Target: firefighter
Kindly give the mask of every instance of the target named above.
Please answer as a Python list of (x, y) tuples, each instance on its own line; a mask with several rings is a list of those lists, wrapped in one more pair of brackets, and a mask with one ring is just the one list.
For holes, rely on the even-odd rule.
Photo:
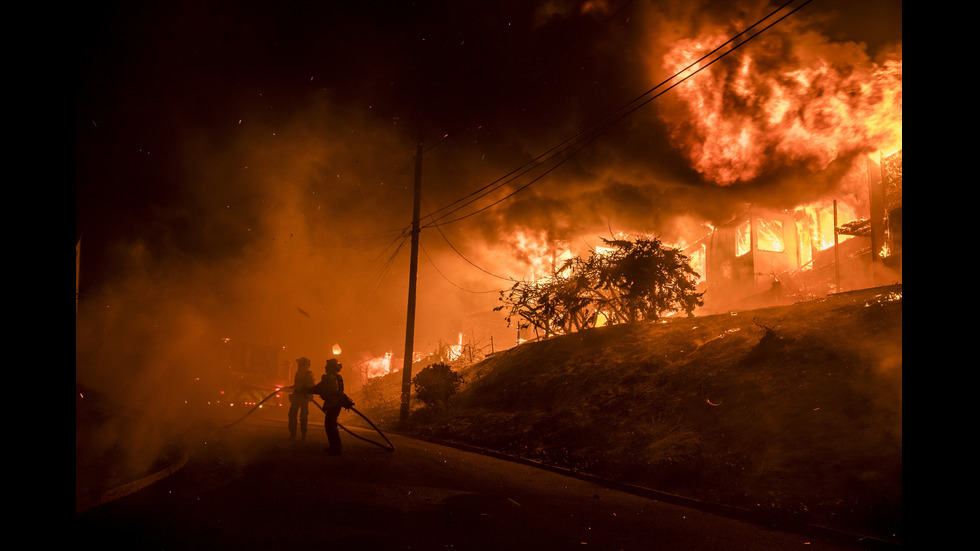
[(314, 392), (322, 398), (325, 417), (324, 426), (328, 441), (328, 447), (324, 450), (331, 455), (340, 455), (342, 451), (338, 425), (338, 418), (342, 407), (351, 408), (353, 404), (344, 392), (344, 383), (341, 374), (342, 365), (335, 357), (327, 360), (325, 367), (325, 374), (321, 376), (320, 382), (314, 386)]
[(289, 396), (290, 406), (288, 414), (289, 440), (295, 440), (297, 427), (297, 415), (301, 435), (301, 439), (305, 439), (307, 431), (309, 411), (310, 391), (314, 384), (314, 377), (310, 369), (311, 362), (307, 357), (297, 358), (297, 371), (294, 377), (293, 391)]

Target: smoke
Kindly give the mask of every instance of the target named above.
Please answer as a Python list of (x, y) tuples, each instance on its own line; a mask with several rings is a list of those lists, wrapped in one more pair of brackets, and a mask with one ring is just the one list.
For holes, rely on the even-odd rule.
[[(90, 303), (106, 303), (152, 325), (145, 329), (113, 316), (104, 323), (140, 331), (142, 343), (167, 330), (159, 322), (183, 328), (181, 336), (210, 331), (213, 337), (243, 338), (252, 342), (296, 344), (296, 355), (327, 358), (334, 343), (347, 341), (347, 331), (366, 321), (363, 314), (379, 307), (370, 297), (375, 284), (385, 284), (383, 262), (375, 263), (380, 239), (390, 240), (411, 215), (404, 207), (406, 182), (397, 165), (376, 162), (393, 152), (397, 132), (372, 131), (372, 125), (333, 111), (331, 104), (324, 102), (307, 107), (302, 120), (287, 120), (276, 125), (264, 120), (242, 122), (236, 135), (218, 137), (199, 129), (183, 137), (183, 181), (177, 182), (180, 209), (156, 209), (147, 215), (146, 223), (155, 230), (147, 234), (122, 237), (111, 254), (125, 271), (116, 271), (104, 288), (106, 296), (86, 297)], [(401, 161), (411, 160), (413, 151), (407, 149)], [(200, 327), (205, 319), (211, 327)]]

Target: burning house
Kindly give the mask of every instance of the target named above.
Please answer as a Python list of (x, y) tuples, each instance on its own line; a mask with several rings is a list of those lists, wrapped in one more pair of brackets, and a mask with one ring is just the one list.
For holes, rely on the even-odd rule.
[(700, 276), (699, 287), (705, 294), (704, 313), (783, 304), (839, 292), (902, 281), (902, 151), (876, 161), (868, 160), (870, 211), (860, 218), (834, 201), (828, 205), (813, 205), (790, 210), (777, 210), (748, 205), (740, 214), (683, 250)]

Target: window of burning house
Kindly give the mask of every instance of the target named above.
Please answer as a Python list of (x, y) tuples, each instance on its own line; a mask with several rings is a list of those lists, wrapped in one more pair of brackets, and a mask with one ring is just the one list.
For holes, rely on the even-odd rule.
[(742, 256), (751, 251), (751, 221), (747, 221), (736, 227), (736, 256)]
[(810, 243), (813, 250), (820, 251), (828, 248), (834, 244), (834, 210), (823, 207), (805, 209), (809, 217), (809, 228), (810, 236), (806, 241)]
[(774, 252), (783, 252), (785, 249), (783, 226), (782, 222), (777, 220), (772, 220), (758, 219), (758, 243), (757, 245), (759, 250)]

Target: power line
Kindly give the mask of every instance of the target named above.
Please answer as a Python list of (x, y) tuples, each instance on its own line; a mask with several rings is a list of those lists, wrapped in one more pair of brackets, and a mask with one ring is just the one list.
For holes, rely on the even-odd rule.
[[(482, 188), (471, 193), (451, 203), (440, 208), (426, 216), (427, 218), (433, 216), (437, 213), (448, 208), (457, 203), (483, 191), (504, 179), (512, 175), (528, 164), (534, 163), (543, 156), (539, 156), (522, 166), (508, 174)], [(633, 4), (633, 0), (626, 0), (607, 17), (598, 24), (596, 28), (590, 29), (593, 31), (607, 24), (618, 16), (628, 7)], [(557, 64), (557, 60), (553, 60), (548, 66), (543, 68), (525, 82), (521, 89), (530, 88), (532, 83), (537, 80), (544, 74), (550, 70)], [(566, 57), (571, 50), (570, 48), (565, 48), (559, 59)], [(449, 135), (447, 134), (442, 138), (444, 139)], [(432, 146), (428, 149), (431, 149), (436, 146)]]
[(382, 281), (392, 265), (396, 256), (406, 242), (412, 235), (407, 230), (404, 233), (390, 243), (375, 259), (375, 261), (387, 250), (397, 242), (397, 246), (384, 263), (375, 279), (375, 284), (373, 288), (368, 294), (369, 297), (374, 294), (380, 287)]
[(437, 221), (473, 203), (479, 199), (500, 188), (503, 184), (492, 187), (506, 179), (505, 184), (515, 180), (511, 176), (520, 171), (519, 176), (527, 173), (538, 166), (533, 164), (547, 156), (549, 161), (561, 153), (560, 148), (594, 131), (595, 135), (587, 139), (586, 143), (546, 172), (498, 201), (467, 215), (443, 223), (438, 225), (449, 224), (479, 213), (496, 205), (528, 187), (561, 165), (588, 145), (595, 141), (601, 133), (623, 118), (637, 110), (727, 55), (762, 32), (810, 2), (809, 0), (791, 12), (731, 49), (709, 63), (695, 71), (656, 95), (618, 115), (615, 114), (632, 105), (685, 72), (731, 43), (793, 2), (790, 0), (738, 34), (665, 80), (583, 130), (575, 134), (501, 178), (465, 197), (470, 197), (477, 193), (481, 193), (477, 198), (430, 222), (425, 227), (435, 226)]
[[(381, 283), (393, 264), (396, 257), (405, 243), (411, 236), (412, 222), (400, 228), (362, 235), (352, 238), (361, 241), (370, 240), (383, 237), (394, 236), (392, 240), (385, 246), (371, 262), (372, 265), (378, 261), (389, 249), (397, 244), (397, 247), (393, 250), (379, 270), (375, 278), (375, 283), (368, 296), (373, 295), (380, 287)], [(395, 172), (400, 175), (415, 163), (416, 154)], [(439, 141), (428, 147), (427, 151), (436, 147), (442, 143), (450, 135), (446, 134)]]
[(465, 261), (479, 270), (489, 275), (499, 279), (510, 281), (515, 281), (511, 278), (502, 276), (493, 273), (479, 266), (470, 260), (458, 250), (448, 238), (437, 224), (435, 228), (439, 233), (450, 248), (461, 258)]
[[(555, 146), (500, 178), (434, 212), (435, 214), (470, 198), (470, 200), (440, 216), (434, 218), (422, 227), (435, 227), (456, 222), (480, 213), (510, 198), (539, 180), (565, 163), (594, 141), (614, 124), (671, 90), (728, 55), (808, 4), (813, 0), (808, 0), (733, 46), (704, 65), (689, 73), (658, 93), (644, 100), (645, 97), (679, 77), (724, 48), (730, 45), (796, 1), (789, 0), (686, 67), (604, 117)], [(571, 151), (545, 172), (498, 200), (473, 212), (448, 221), (438, 222), (448, 216), (468, 206), (545, 163), (556, 159), (559, 155)], [(577, 145), (573, 142), (583, 138), (584, 143)], [(569, 149), (561, 149), (570, 144)]]
[(514, 282), (513, 278), (506, 277), (495, 274), (479, 266), (470, 260), (459, 251), (448, 239), (436, 225), (436, 228), (450, 247), (458, 256), (471, 265), (483, 272), (499, 279)]
[(455, 287), (463, 291), (475, 294), (479, 294), (496, 293), (500, 291), (498, 289), (494, 289), (486, 291), (475, 291), (468, 289), (462, 287), (451, 280), (439, 269), (432, 258), (428, 253), (425, 247), (420, 242), (420, 247), (422, 251), (435, 271), (449, 283)]
[[(580, 151), (598, 139), (599, 135), (597, 134), (574, 150), (571, 154), (566, 156), (562, 159), (554, 166), (525, 184), (516, 189), (502, 198), (490, 204), (475, 211), (451, 220), (437, 224), (434, 221), (422, 227), (437, 227), (443, 225), (447, 225), (473, 216), (491, 208), (517, 194), (538, 181), (555, 170), (569, 160)], [(530, 171), (532, 169), (527, 169), (522, 175)]]
[[(749, 36), (744, 40), (733, 45), (737, 40), (792, 4), (796, 0), (789, 0), (709, 52), (663, 81), (586, 128), (576, 133), (545, 152), (487, 185), (427, 215), (432, 221), (420, 227), (427, 228), (450, 224), (476, 215), (497, 205), (529, 187), (561, 166), (595, 141), (613, 125), (725, 57), (813, 1), (808, 0)], [(503, 197), (475, 211), (444, 222), (439, 221), (501, 188), (505, 185), (552, 161), (556, 164)], [(401, 241), (384, 266), (379, 283), (409, 236), (404, 229), (398, 237)], [(491, 273), (469, 260), (456, 249), (441, 230), (439, 231), (449, 246), (464, 260), (489, 275), (505, 280), (515, 280)], [(685, 76), (678, 78), (730, 44), (731, 48)], [(423, 248), (427, 258), (439, 274), (456, 287), (463, 289), (448, 279), (438, 268)], [(463, 204), (438, 217), (434, 215), (461, 202)], [(651, 97), (645, 97), (676, 79), (675, 82)], [(436, 147), (448, 137), (448, 133), (428, 149)]]

